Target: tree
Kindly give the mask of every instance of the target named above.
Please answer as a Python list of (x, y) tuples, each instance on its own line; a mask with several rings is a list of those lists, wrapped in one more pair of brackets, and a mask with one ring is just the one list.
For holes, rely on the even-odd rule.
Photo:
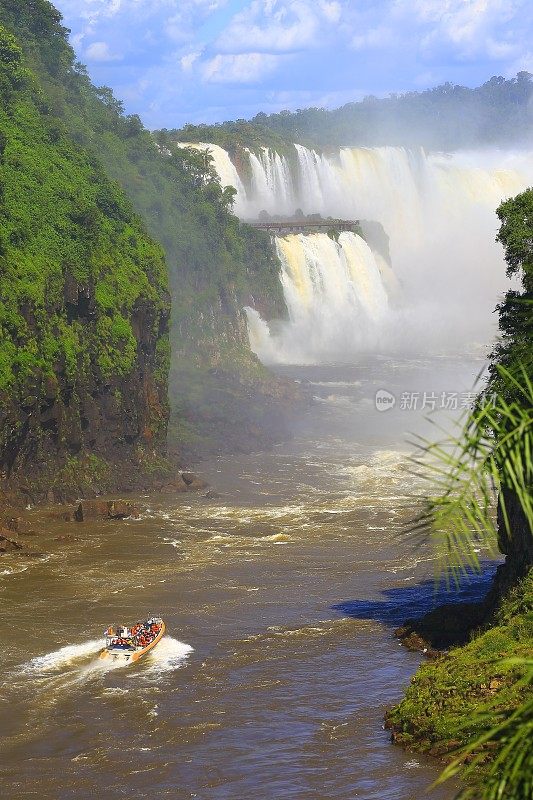
[[(429, 477), (439, 490), (438, 495), (426, 498), (426, 506), (413, 528), (432, 537), (445, 563), (455, 579), (468, 567), (479, 569), (477, 550), (481, 542), (522, 557), (523, 569), (531, 569), (533, 558), (533, 387), (531, 371), (533, 340), (521, 327), (525, 308), (531, 316), (532, 302), (530, 298), (533, 261), (533, 193), (531, 189), (500, 205), (497, 213), (502, 223), (497, 238), (503, 244), (509, 275), (519, 274), (526, 291), (509, 293), (500, 310), (500, 323), (504, 340), (494, 350), (489, 381), (475, 408), (467, 417), (460, 434), (437, 444), (422, 442), (424, 457), (416, 462), (425, 468), (429, 457)], [(468, 742), (442, 774), (438, 783), (458, 774), (467, 784), (457, 797), (481, 800), (531, 800), (533, 792), (533, 696), (533, 661), (528, 660), (512, 663), (523, 674), (517, 685), (524, 688), (524, 700), (513, 709), (486, 708), (467, 722), (482, 731)], [(494, 520), (494, 506), (497, 497), (499, 509), (497, 529)], [(479, 767), (484, 767), (483, 780), (479, 782)]]

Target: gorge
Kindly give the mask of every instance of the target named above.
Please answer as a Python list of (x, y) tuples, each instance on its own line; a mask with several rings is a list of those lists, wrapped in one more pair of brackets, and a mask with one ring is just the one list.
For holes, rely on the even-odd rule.
[[(491, 541), (479, 523), (467, 549), (470, 569), (453, 592), (436, 580), (444, 556), (432, 537), (407, 540), (405, 532), (427, 500), (427, 479), (420, 464), (413, 465), (412, 437), (432, 438), (477, 406), (475, 378), (485, 369), (496, 331), (492, 310), (499, 303), (500, 336), (490, 359), (490, 387), (501, 400), (499, 412), (530, 456), (532, 394), (519, 383), (532, 374), (532, 284), (533, 161), (528, 130), (533, 84), (526, 73), (474, 89), (431, 91), (425, 123), (410, 125), (411, 108), (428, 102), (427, 92), (326, 111), (318, 109), (182, 131), (150, 131), (104, 86), (94, 85), (75, 54), (60, 15), (47, 0), (0, 0), (0, 604), (6, 629), (0, 683), (0, 795), (7, 800), (87, 800), (92, 797), (162, 800), (274, 800), (412, 800), (423, 796), (453, 748), (480, 729), (475, 714), (493, 700), (513, 714), (526, 692), (515, 667), (499, 660), (531, 653), (531, 532), (514, 483), (500, 494), (499, 529)], [(170, 634), (134, 668), (115, 669), (98, 659), (104, 626), (161, 614)], [(423, 664), (421, 628), (447, 635), (469, 607), (480, 631), (459, 625), (462, 641), (448, 637), (444, 646), (466, 643)], [(352, 117), (400, 105), (404, 131), (349, 126)], [(502, 465), (490, 449), (498, 430), (482, 429), (480, 452), (490, 451), (489, 515)], [(475, 137), (477, 118), (457, 129), (464, 107), (485, 97), (484, 136)], [(352, 137), (302, 124), (331, 114)], [(509, 458), (513, 480), (529, 462), (520, 449)], [(434, 800), (451, 800), (458, 787), (452, 782), (433, 791)], [(402, 625), (419, 649), (407, 650), (392, 633)], [(277, 220), (295, 229), (287, 234), (267, 228)], [(483, 599), (493, 583), (491, 607)]]

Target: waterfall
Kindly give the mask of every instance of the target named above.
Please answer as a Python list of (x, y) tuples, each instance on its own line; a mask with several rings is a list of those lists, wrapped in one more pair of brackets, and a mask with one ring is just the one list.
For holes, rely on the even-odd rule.
[[(340, 251), (320, 237), (286, 237), (276, 242), (283, 268), (280, 276), (290, 319), (290, 330), (270, 324), (272, 343), (279, 345), (279, 360), (290, 359), (290, 339), (292, 334), (294, 359), (302, 358), (302, 341), (308, 358), (336, 354), (340, 357), (353, 357), (363, 348), (381, 348), (417, 351), (463, 349), (473, 343), (487, 348), (497, 324), (492, 310), (508, 284), (501, 248), (495, 241), (498, 222), (495, 211), (502, 199), (515, 195), (533, 183), (533, 152), (491, 150), (437, 154), (395, 147), (343, 148), (321, 153), (296, 144), (289, 157), (264, 148), (249, 155), (251, 180), (241, 181), (227, 154), (216, 154), (216, 165), (223, 183), (234, 181), (238, 194), (237, 213), (244, 218), (255, 218), (263, 208), (273, 215), (291, 215), (298, 206), (307, 214), (319, 213), (325, 217), (379, 221), (389, 238), (392, 269), (401, 286), (402, 303), (383, 303), (394, 281), (382, 260), (374, 253), (374, 272), (343, 234), (339, 242)], [(376, 297), (374, 283), (368, 283), (370, 275), (381, 276), (382, 294), (377, 317), (373, 314), (368, 296)], [(364, 293), (372, 285), (370, 296)]]
[(290, 167), (286, 159), (275, 152), (263, 147), (257, 156), (253, 151), (249, 153), (250, 164), (252, 173), (252, 184), (250, 193), (246, 200), (250, 216), (256, 216), (261, 210), (265, 210), (272, 214), (285, 215), (294, 213), (296, 198)]
[(305, 363), (340, 357), (344, 354), (373, 348), (382, 323), (389, 311), (389, 301), (377, 260), (365, 241), (357, 234), (344, 232), (336, 242), (326, 234), (297, 234), (276, 237), (275, 242), (282, 269), (280, 277), (289, 315), (289, 323), (278, 325), (275, 333), (252, 311), (248, 309), (252, 347), (265, 362), (277, 361)]

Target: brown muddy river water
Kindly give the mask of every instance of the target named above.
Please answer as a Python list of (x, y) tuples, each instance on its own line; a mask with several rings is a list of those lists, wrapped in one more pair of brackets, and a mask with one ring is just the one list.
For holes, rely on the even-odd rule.
[[(310, 367), (286, 370), (294, 378), (308, 382), (317, 402), (302, 418), (293, 439), (265, 453), (214, 460), (199, 470), (220, 494), (218, 500), (186, 495), (142, 498), (147, 510), (138, 521), (54, 525), (49, 531), (41, 513), (35, 517), (44, 533), (30, 544), (49, 555), (33, 558), (9, 555), (0, 560), (0, 599), (3, 620), (0, 767), (2, 800), (120, 798), (227, 800), (309, 800), (419, 800), (438, 772), (438, 764), (394, 748), (381, 724), (386, 708), (398, 700), (420, 660), (394, 640), (392, 629), (407, 617), (431, 607), (434, 597), (432, 552), (414, 548), (399, 535), (416, 482), (408, 472), (406, 432), (421, 429), (423, 413), (401, 408), (400, 392), (467, 392), (481, 364), (473, 361), (394, 361), (384, 358), (350, 367)], [(113, 621), (130, 622), (153, 613), (165, 617), (170, 635), (139, 664), (114, 669), (97, 660), (104, 628)], [(373, 394), (382, 387), (398, 395), (394, 410), (376, 412)], [(430, 795), (438, 800), (449, 800), (454, 792), (448, 787)], [(464, 590), (471, 596), (483, 590), (480, 580)], [(76, 541), (54, 541), (61, 534), (75, 534)]]

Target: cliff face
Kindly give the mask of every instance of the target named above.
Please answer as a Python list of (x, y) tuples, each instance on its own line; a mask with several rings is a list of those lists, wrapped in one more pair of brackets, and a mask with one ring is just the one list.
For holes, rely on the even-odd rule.
[[(233, 422), (226, 423), (225, 409), (245, 421), (238, 434), (248, 448), (264, 442), (276, 430), (281, 436), (284, 405), (273, 398), (291, 393), (286, 385), (267, 373), (250, 351), (242, 308), (253, 298), (272, 309), (282, 303), (278, 277), (279, 265), (267, 237), (244, 225), (231, 213), (231, 190), (223, 190), (204, 156), (158, 143), (136, 116), (127, 116), (108, 88), (93, 86), (84, 68), (77, 63), (58, 12), (45, 0), (22, 4), (17, 0), (0, 0), (0, 18), (10, 31), (17, 34), (53, 112), (70, 137), (104, 166), (107, 175), (121, 185), (152, 237), (162, 245), (168, 267), (172, 305), (170, 332), (172, 375), (169, 396), (172, 413), (171, 449), (181, 454), (220, 449), (224, 443), (233, 450)], [(268, 424), (260, 409), (263, 397), (266, 406), (277, 402), (278, 412)]]
[(53, 490), (59, 498), (93, 483), (102, 489), (119, 486), (148, 458), (161, 451), (166, 437), (169, 304), (165, 261), (160, 247), (151, 240), (120, 189), (110, 182), (96, 160), (74, 142), (29, 68), (17, 40), (0, 26), (0, 472), (4, 489), (21, 490), (33, 501)]
[(527, 520), (522, 507), (515, 493), (505, 489), (503, 495), (509, 523), (509, 533), (504, 522), (501, 501), (498, 508), (498, 545), (500, 550), (506, 557), (505, 564), (502, 573), (506, 574), (510, 583), (523, 577), (533, 566), (533, 532)]

